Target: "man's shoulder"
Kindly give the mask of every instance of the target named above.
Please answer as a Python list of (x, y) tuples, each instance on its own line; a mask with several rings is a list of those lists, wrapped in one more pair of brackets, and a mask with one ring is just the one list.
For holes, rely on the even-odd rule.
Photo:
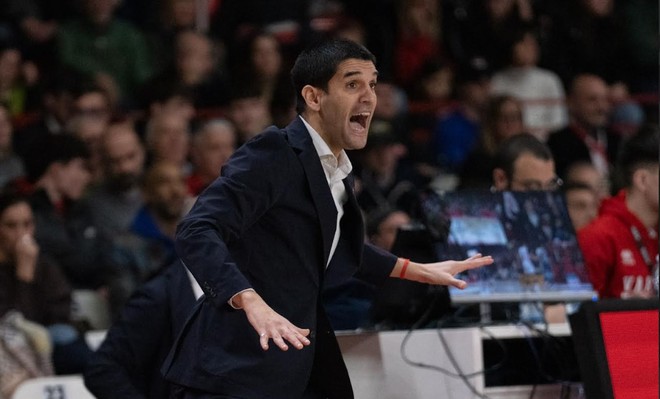
[(578, 238), (582, 241), (589, 241), (602, 240), (608, 237), (615, 239), (621, 236), (622, 232), (627, 231), (626, 226), (614, 216), (609, 214), (601, 214), (590, 223), (578, 231)]
[(285, 127), (280, 128), (274, 125), (268, 127), (263, 131), (245, 143), (243, 147), (247, 146), (248, 148), (252, 147), (271, 146), (275, 147), (287, 145), (293, 147), (298, 147), (303, 146), (306, 140), (311, 146), (311, 138), (303, 122), (298, 118), (297, 118)]

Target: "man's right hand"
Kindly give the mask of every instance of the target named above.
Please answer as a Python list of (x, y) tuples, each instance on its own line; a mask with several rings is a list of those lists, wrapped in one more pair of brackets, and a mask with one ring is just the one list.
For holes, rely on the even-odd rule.
[(310, 329), (303, 329), (296, 326), (273, 310), (253, 289), (239, 293), (233, 300), (237, 308), (242, 308), (245, 312), (250, 323), (256, 331), (259, 336), (260, 343), (263, 350), (268, 350), (269, 347), (268, 342), (270, 338), (280, 349), (284, 351), (288, 350), (288, 346), (285, 341), (286, 340), (297, 349), (302, 349), (311, 343), (307, 337), (310, 333)]

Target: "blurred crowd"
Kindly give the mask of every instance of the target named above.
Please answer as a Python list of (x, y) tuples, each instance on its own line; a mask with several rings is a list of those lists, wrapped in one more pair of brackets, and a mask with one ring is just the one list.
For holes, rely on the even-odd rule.
[[(350, 0), (4, 0), (0, 12), (0, 186), (3, 191), (0, 212), (0, 315), (17, 308), (29, 319), (50, 328), (56, 346), (81, 353), (85, 348), (75, 347), (83, 320), (61, 310), (70, 305), (73, 290), (92, 290), (107, 303), (113, 321), (136, 288), (175, 261), (174, 240), (176, 225), (196, 197), (215, 177), (236, 148), (270, 125), (285, 126), (295, 117), (294, 96), (289, 78), (290, 65), (299, 51), (312, 41), (337, 36), (363, 43), (378, 57), (378, 102), (366, 148), (349, 154), (355, 168), (357, 197), (367, 220), (369, 240), (390, 250), (398, 227), (419, 218), (418, 194), (424, 189), (564, 190), (576, 231), (596, 219), (600, 205), (632, 187), (643, 192), (638, 204), (622, 203), (639, 219), (642, 238), (652, 243), (643, 260), (650, 266), (657, 255), (658, 1), (648, 0)], [(655, 126), (656, 162), (649, 181), (635, 175), (640, 162), (624, 158), (625, 170), (617, 167), (622, 145)], [(601, 295), (645, 296), (645, 287), (608, 287), (599, 281)], [(362, 316), (368, 312), (369, 287), (349, 286), (345, 289), (360, 292), (350, 303)], [(505, 150), (502, 145), (519, 134), (537, 142), (529, 147)], [(56, 364), (60, 372), (81, 369), (65, 355)], [(533, 155), (519, 162), (518, 156), (526, 151)], [(362, 323), (359, 314), (349, 327)], [(652, 163), (652, 157), (643, 161), (643, 169)], [(633, 208), (644, 208), (642, 218)]]

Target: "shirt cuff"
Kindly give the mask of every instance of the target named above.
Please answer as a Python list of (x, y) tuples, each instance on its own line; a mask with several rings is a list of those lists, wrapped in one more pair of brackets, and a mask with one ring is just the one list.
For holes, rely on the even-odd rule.
[(234, 302), (234, 298), (240, 294), (247, 291), (257, 292), (252, 288), (248, 288), (243, 290), (242, 290), (233, 295), (228, 301), (228, 303), (233, 309), (237, 309), (238, 310), (243, 308), (235, 306)]

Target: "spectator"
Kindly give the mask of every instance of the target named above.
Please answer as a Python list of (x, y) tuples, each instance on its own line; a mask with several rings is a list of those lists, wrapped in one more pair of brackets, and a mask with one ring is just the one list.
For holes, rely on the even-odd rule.
[(196, 281), (187, 272), (187, 270), (178, 260), (140, 287), (123, 308), (120, 319), (113, 324), (100, 347), (94, 354), (84, 372), (84, 383), (97, 399), (124, 398), (140, 398), (159, 399), (171, 397), (172, 387), (161, 375), (160, 368), (194, 305), (202, 293)]
[(455, 86), (457, 104), (453, 111), (442, 117), (436, 125), (434, 131), (434, 150), (436, 157), (435, 161), (441, 167), (452, 173), (458, 172), (462, 167), (469, 153), (476, 147), (480, 134), (482, 119), (490, 94), (490, 74), (486, 71), (463, 68), (459, 72)]
[(191, 151), (191, 157), (193, 168), (191, 175), (187, 179), (188, 192), (193, 196), (196, 196), (214, 180), (219, 176), (222, 167), (233, 153), (236, 147), (236, 134), (233, 125), (228, 121), (224, 119), (216, 119), (204, 123), (199, 130), (193, 137)]
[(117, 0), (82, 0), (81, 4), (83, 16), (71, 20), (60, 27), (58, 38), (58, 45), (60, 60), (63, 64), (93, 75), (97, 81), (102, 83), (114, 100), (118, 100), (124, 107), (130, 107), (135, 105), (133, 96), (139, 86), (145, 82), (152, 74), (152, 69), (149, 50), (141, 33), (128, 23), (117, 20), (113, 14), (119, 3)]
[(0, 315), (4, 315), (10, 309), (18, 310), (28, 319), (46, 326), (57, 323), (69, 323), (71, 300), (71, 288), (59, 267), (44, 257), (34, 238), (35, 229), (33, 213), (26, 199), (10, 194), (1, 194), (0, 199), (0, 269), (3, 298), (0, 304)]
[(26, 319), (48, 328), (50, 338), (53, 344), (53, 361), (56, 373), (64, 374), (81, 372), (90, 353), (79, 333), (73, 326), (70, 316), (71, 302), (71, 287), (59, 267), (46, 257), (35, 240), (35, 226), (33, 213), (27, 200), (10, 194), (1, 194), (0, 199), (0, 293), (0, 317), (12, 310), (20, 311)]
[(188, 162), (190, 139), (190, 135), (188, 123), (181, 115), (173, 114), (156, 115), (148, 120), (145, 140), (149, 163), (152, 164), (163, 161), (169, 162), (178, 165), (188, 175), (190, 166)]
[(562, 187), (564, 192), (568, 213), (575, 231), (578, 231), (595, 219), (598, 214), (598, 206), (599, 202), (597, 196), (594, 191), (589, 185), (575, 181), (567, 181)]
[(658, 229), (659, 161), (660, 131), (657, 126), (649, 126), (644, 128), (636, 135), (623, 144), (617, 163), (617, 167), (623, 180), (623, 189), (615, 196), (602, 202), (598, 218), (578, 232), (578, 237), (592, 284), (602, 298), (649, 298), (656, 295), (653, 291), (652, 274), (655, 259), (658, 254)]
[(28, 112), (33, 111), (36, 107), (35, 87), (38, 77), (38, 72), (35, 65), (30, 62), (23, 59), (22, 51), (16, 46), (0, 44), (0, 102), (5, 103), (13, 118)]
[(145, 158), (145, 151), (130, 121), (112, 123), (101, 138), (100, 147), (101, 162), (103, 169), (103, 180), (91, 189), (88, 198), (95, 223), (107, 237), (111, 237), (126, 231), (138, 210), (142, 206), (143, 201), (139, 183), (144, 172)]
[(94, 223), (88, 203), (82, 198), (90, 179), (90, 174), (85, 165), (88, 154), (85, 144), (75, 137), (68, 135), (51, 136), (43, 142), (44, 147), (38, 152), (41, 156), (28, 175), (34, 179), (36, 191), (29, 198), (34, 211), (36, 226), (36, 240), (45, 255), (50, 257), (59, 264), (74, 289), (97, 289), (108, 285), (115, 271), (109, 261), (108, 238), (102, 235), (98, 226)]
[(551, 134), (548, 139), (548, 145), (552, 151), (556, 162), (559, 175), (564, 178), (568, 167), (576, 161), (590, 161), (602, 175), (610, 177), (610, 164), (615, 159), (620, 139), (617, 135), (613, 134), (607, 126), (610, 119), (611, 106), (608, 100), (608, 88), (604, 80), (595, 75), (581, 74), (575, 78), (571, 85), (568, 97), (568, 107), (570, 118), (570, 125)]
[(166, 115), (176, 115), (188, 123), (192, 121), (196, 114), (196, 110), (194, 104), (194, 92), (188, 87), (170, 78), (166, 78), (159, 76), (142, 87), (140, 96), (141, 100), (141, 106), (143, 113), (142, 117), (136, 120), (136, 130), (141, 139), (145, 139), (147, 127), (149, 120)]
[(236, 82), (232, 91), (232, 95), (229, 103), (228, 116), (235, 127), (239, 138), (239, 144), (246, 142), (272, 124), (272, 117), (268, 103), (261, 95), (259, 87), (249, 82)]
[(159, 271), (163, 267), (172, 263), (176, 258), (174, 246), (174, 239), (176, 227), (186, 210), (188, 197), (183, 174), (178, 165), (165, 162), (160, 162), (151, 166), (145, 173), (142, 185), (144, 204), (132, 220), (128, 232), (114, 237), (113, 261), (120, 266), (121, 278), (112, 293), (111, 300), (111, 307), (115, 320), (125, 302), (138, 287), (142, 283)]
[(523, 102), (523, 121), (526, 131), (538, 137), (541, 141), (545, 141), (549, 132), (564, 127), (568, 122), (563, 84), (557, 75), (552, 71), (538, 67), (539, 55), (539, 47), (537, 39), (531, 27), (520, 30), (514, 38), (510, 50), (510, 62), (508, 67), (495, 73), (492, 78), (492, 94), (507, 94), (515, 97)]
[(603, 199), (610, 197), (610, 181), (598, 171), (591, 162), (583, 161), (579, 161), (572, 164), (567, 170), (565, 182), (571, 184), (576, 183), (579, 185), (586, 185), (593, 191), (596, 196), (596, 203), (598, 208)]
[(38, 117), (33, 121), (28, 121), (25, 126), (17, 130), (14, 143), (15, 152), (25, 160), (34, 153), (33, 146), (45, 136), (59, 134), (63, 132), (74, 111), (74, 100), (80, 91), (79, 87), (85, 80), (85, 75), (70, 69), (62, 68), (51, 71), (42, 82), (42, 88), (43, 92), (41, 96), (42, 108)]
[(4, 104), (0, 103), (0, 191), (6, 186), (17, 179), (25, 177), (25, 168), (22, 159), (14, 153), (12, 145), (12, 139), (14, 134), (11, 119), (8, 108)]
[(524, 133), (522, 118), (522, 104), (512, 96), (500, 95), (490, 98), (485, 110), (480, 137), (477, 145), (468, 156), (465, 162), (460, 175), (460, 188), (486, 188), (491, 185), (493, 165), (496, 152), (503, 141), (515, 135)]
[(101, 137), (106, 130), (110, 121), (112, 114), (110, 99), (103, 89), (98, 86), (93, 85), (88, 87), (84, 87), (73, 102), (73, 112), (68, 122), (65, 127), (67, 133), (71, 134), (77, 137), (86, 144), (90, 154), (87, 165), (91, 173), (93, 182), (98, 182), (101, 178), (100, 143)]
[(174, 57), (174, 71), (167, 77), (192, 91), (196, 109), (213, 108), (226, 105), (227, 99), (227, 85), (220, 73), (220, 64), (218, 66), (217, 47), (208, 36), (199, 32), (189, 30), (178, 33), (175, 40)]
[(242, 54), (237, 54), (233, 61), (232, 72), (232, 76), (237, 77), (241, 81), (247, 81), (254, 80), (260, 91), (261, 97), (270, 103), (275, 93), (280, 86), (291, 87), (290, 78), (288, 74), (290, 67), (287, 65), (286, 60), (279, 43), (275, 35), (267, 32), (262, 31), (255, 34), (243, 44), (245, 48)]

